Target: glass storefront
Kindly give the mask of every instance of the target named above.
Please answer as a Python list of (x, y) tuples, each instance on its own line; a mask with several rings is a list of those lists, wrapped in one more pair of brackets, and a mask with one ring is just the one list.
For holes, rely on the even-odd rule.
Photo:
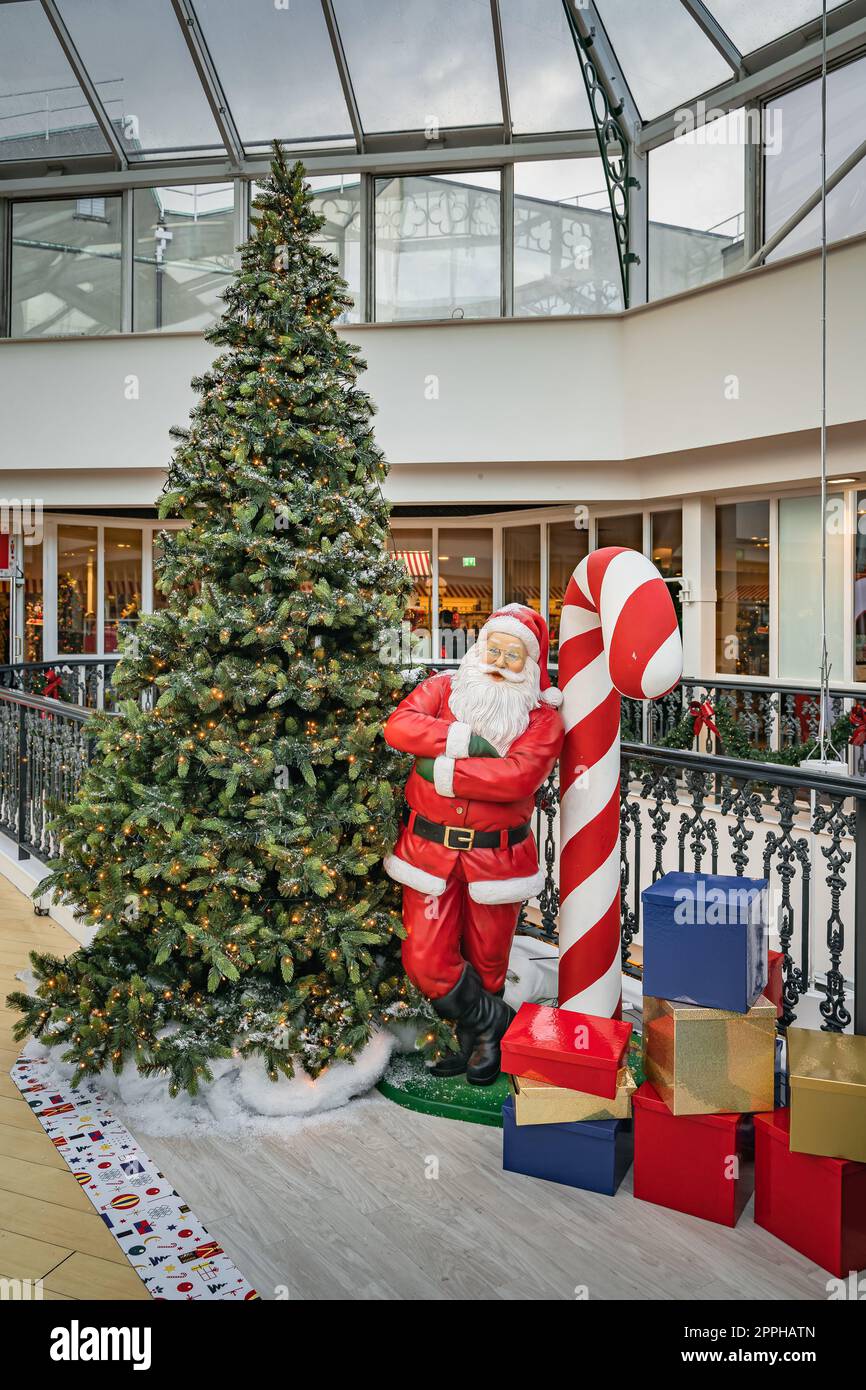
[(587, 526), (577, 527), (572, 519), (567, 521), (553, 522), (548, 525), (548, 621), (550, 633), (550, 653), (551, 661), (555, 660), (558, 649), (560, 617), (567, 587), (576, 566), (589, 552), (589, 530)]
[(106, 527), (104, 534), (104, 556), (103, 563), (104, 585), (103, 650), (107, 655), (118, 651), (125, 637), (134, 631), (141, 610), (142, 588), (142, 539), (140, 530)]
[(749, 676), (769, 676), (770, 642), (770, 505), (767, 500), (717, 506), (716, 513), (716, 667), (719, 673)]
[(493, 531), (485, 528), (440, 528), (438, 534), (438, 565), (439, 629), (437, 647), (441, 657), (459, 659), (474, 642), (493, 609)]
[(508, 603), (517, 603), (540, 611), (541, 607), (541, 528), (536, 524), (525, 526), (507, 526), (503, 528), (502, 539), (503, 567), (503, 602)]
[(97, 600), (98, 588), (97, 527), (63, 524), (58, 527), (57, 538), (57, 652), (62, 655), (84, 655), (97, 653)]
[(643, 551), (643, 517), (642, 513), (598, 518), (596, 536), (596, 548), (600, 549), (613, 546), (622, 547)]
[[(821, 659), (821, 542), (822, 521), (820, 495), (780, 499), (778, 523), (778, 559), (779, 593), (778, 644), (779, 677), (816, 681)], [(844, 527), (840, 513), (842, 497), (828, 497), (826, 533), (827, 539), (827, 638), (832, 680), (843, 679), (843, 597)]]
[(409, 649), (414, 660), (432, 657), (433, 599), (433, 538), (432, 527), (409, 530), (401, 529), (393, 532), (388, 541), (388, 549), (402, 564), (410, 577), (412, 586), (403, 619), (409, 642)]
[(24, 662), (40, 662), (43, 658), (44, 594), (43, 579), (43, 543), (26, 545), (23, 549), (24, 597)]

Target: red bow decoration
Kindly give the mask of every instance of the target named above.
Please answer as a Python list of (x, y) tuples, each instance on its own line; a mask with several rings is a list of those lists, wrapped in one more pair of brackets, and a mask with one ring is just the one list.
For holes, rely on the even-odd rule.
[(852, 729), (850, 740), (851, 744), (857, 746), (866, 744), (866, 707), (857, 703), (852, 708), (849, 715), (849, 721)]
[[(705, 728), (719, 739), (720, 737), (719, 731), (714, 721), (714, 708), (708, 699), (702, 702), (693, 699), (689, 707), (689, 714), (693, 721), (693, 732), (696, 737), (700, 734), (701, 730)], [(866, 737), (866, 730), (863, 735)]]
[(42, 693), (44, 698), (56, 698), (61, 688), (61, 674), (53, 669), (50, 669), (46, 674), (45, 682)]

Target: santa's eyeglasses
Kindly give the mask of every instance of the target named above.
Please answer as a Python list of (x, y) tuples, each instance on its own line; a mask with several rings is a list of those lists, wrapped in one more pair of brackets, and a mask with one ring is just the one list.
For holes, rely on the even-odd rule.
[(501, 657), (510, 665), (520, 665), (525, 659), (525, 653), (519, 647), (502, 648), (494, 644), (486, 644), (486, 657), (489, 662), (496, 663)]

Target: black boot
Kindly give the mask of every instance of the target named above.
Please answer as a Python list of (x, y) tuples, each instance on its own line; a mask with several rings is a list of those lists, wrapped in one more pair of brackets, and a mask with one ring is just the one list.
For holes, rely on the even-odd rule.
[(473, 968), (467, 964), (456, 986), (447, 994), (431, 1001), (434, 1009), (440, 1017), (455, 1020), (458, 1045), (458, 1051), (447, 1055), (428, 1070), (437, 1077), (452, 1077), (464, 1073), (475, 1046), (475, 1032), (468, 1022), (471, 1013), (476, 1009), (482, 989), (480, 980)]
[(501, 1073), (501, 1040), (515, 1015), (514, 1010), (506, 1004), (500, 993), (494, 994), (482, 989), (475, 1019), (475, 1047), (470, 1057), (466, 1071), (467, 1082), (477, 1085), (492, 1085)]

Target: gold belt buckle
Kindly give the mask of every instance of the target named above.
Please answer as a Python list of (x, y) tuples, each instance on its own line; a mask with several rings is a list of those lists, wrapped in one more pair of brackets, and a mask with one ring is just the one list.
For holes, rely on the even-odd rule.
[[(452, 826), (445, 826), (444, 846), (450, 849), (465, 851), (472, 849), (475, 836), (475, 829), (463, 826), (456, 827)], [(453, 841), (452, 837), (457, 837), (457, 842)]]

